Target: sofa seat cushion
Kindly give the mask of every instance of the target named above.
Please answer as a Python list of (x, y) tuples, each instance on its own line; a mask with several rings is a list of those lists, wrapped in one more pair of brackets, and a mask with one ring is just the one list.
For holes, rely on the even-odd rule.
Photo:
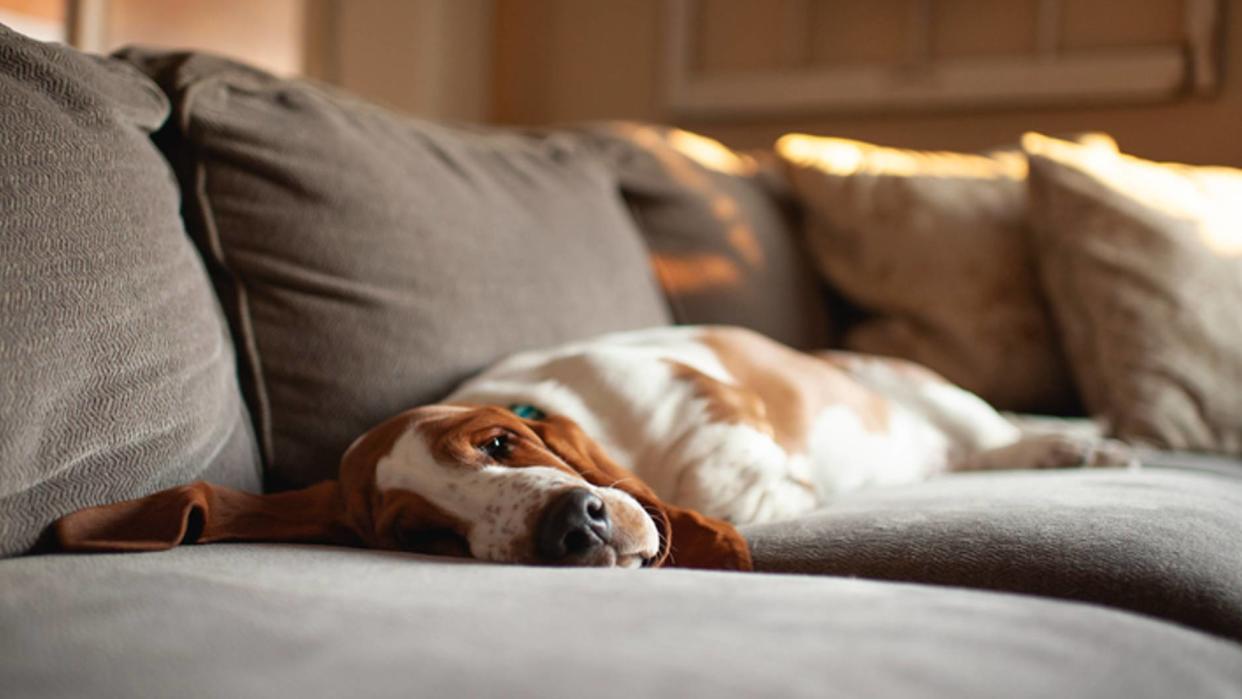
[(244, 489), (259, 488), (259, 456), (238, 385), (231, 343), (207, 274), (181, 223), (176, 180), (149, 137), (169, 115), (169, 103), (151, 81), (122, 62), (84, 55), (61, 45), (39, 43), (0, 26), (0, 557), (28, 548), (50, 521), (80, 508), (133, 497), (201, 478)]
[(1104, 608), (991, 593), (819, 577), (657, 570), (554, 569), (486, 564), (371, 551), (280, 545), (212, 545), (148, 554), (38, 557), (0, 563), (0, 634), (7, 640), (0, 667), (6, 692), (16, 696), (355, 697), (405, 696), (606, 697), (762, 696), (817, 697), (1235, 697), (1242, 682), (1242, 647), (1187, 629)]
[(159, 139), (177, 166), (187, 200), (187, 224), (210, 263), (244, 357), (242, 376), (257, 422), (271, 488), (301, 486), (334, 476), (343, 450), (364, 431), (404, 409), (439, 400), (462, 379), (513, 352), (614, 331), (668, 324), (668, 310), (651, 273), (641, 237), (624, 207), (614, 177), (590, 149), (568, 137), (449, 126), (405, 117), (305, 82), (282, 79), (208, 55), (128, 53), (122, 54), (155, 78), (172, 98), (175, 117)]
[(841, 497), (819, 512), (797, 521), (744, 528), (758, 570), (843, 575), (991, 589), (1087, 601), (1137, 611), (1242, 641), (1242, 548), (1237, 544), (1242, 520), (1242, 465), (1232, 463), (1234, 477), (1203, 470), (1146, 468), (1135, 471), (1108, 469), (1043, 472), (998, 472), (948, 476), (919, 485), (867, 491)]

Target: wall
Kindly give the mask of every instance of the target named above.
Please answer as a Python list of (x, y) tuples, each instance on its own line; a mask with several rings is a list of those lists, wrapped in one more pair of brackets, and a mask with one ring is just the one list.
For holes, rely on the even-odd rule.
[(505, 123), (536, 124), (585, 119), (614, 118), (658, 119), (657, 69), (660, 64), (661, 0), (497, 0), (495, 11), (495, 38), (492, 77), (492, 119)]
[[(79, 14), (89, 14), (88, 28), (78, 45), (92, 51), (107, 52), (128, 44), (204, 50), (222, 54), (282, 75), (308, 75), (395, 109), (434, 119), (485, 121), (489, 112), (493, 0), (78, 0)], [(0, 0), (17, 8), (56, 6), (57, 0)]]
[[(662, 0), (103, 0), (81, 0), (105, 7), (102, 50), (133, 42), (214, 50), (286, 74), (306, 73), (392, 107), (431, 118), (533, 125), (592, 119), (623, 118), (668, 122), (711, 135), (739, 147), (763, 147), (788, 130), (830, 134), (907, 147), (971, 150), (1012, 142), (1025, 129), (1058, 133), (1101, 129), (1115, 135), (1126, 150), (1155, 159), (1242, 165), (1242, 0), (1226, 0), (1224, 79), (1219, 93), (1211, 98), (1149, 104), (883, 113), (866, 112), (724, 119), (680, 118), (663, 107), (661, 94), (667, 7)], [(717, 28), (722, 42), (705, 48), (701, 61), (714, 67), (787, 60), (789, 54), (747, 39), (759, 32), (781, 31), (781, 4), (822, 0), (709, 0), (768, 10), (742, 25)], [(1149, 4), (1122, 0), (1091, 0), (1123, 8), (1115, 23), (1096, 23), (1095, 33), (1146, 31), (1156, 15), (1141, 10)], [(834, 50), (875, 51), (885, 46), (881, 35), (893, 27), (873, 24), (872, 30), (843, 37)], [(956, 5), (1016, 7), (1013, 0), (952, 0)], [(902, 0), (847, 0), (863, 8)]]
[(355, 94), (396, 109), (429, 118), (475, 121), (485, 121), (488, 115), (492, 28), (492, 0), (320, 0), (317, 9), (319, 61), (309, 73)]
[(0, 0), (0, 22), (13, 30), (44, 41), (65, 41), (67, 33), (66, 29), (67, 9), (64, 0)]
[[(1242, 0), (1225, 0), (1225, 59), (1223, 83), (1217, 96), (1163, 103), (1108, 106), (1075, 106), (930, 112), (826, 114), (748, 119), (679, 119), (663, 108), (660, 91), (667, 6), (660, 0), (496, 0), (491, 118), (501, 123), (532, 124), (607, 118), (622, 118), (664, 121), (705, 133), (739, 147), (765, 147), (783, 132), (798, 131), (836, 135), (913, 148), (972, 150), (1013, 142), (1025, 129), (1052, 132), (1102, 130), (1113, 134), (1127, 151), (1154, 159), (1242, 166)], [(1134, 11), (1134, 3), (1117, 0), (1117, 24), (1148, 19), (1144, 13)], [(763, 31), (763, 23), (757, 19), (752, 31)], [(1116, 31), (1116, 27), (1105, 25), (1100, 31)]]
[(305, 0), (108, 0), (103, 5), (98, 50), (107, 51), (129, 44), (144, 44), (164, 47), (203, 49), (233, 57), (280, 74), (300, 73), (304, 64)]

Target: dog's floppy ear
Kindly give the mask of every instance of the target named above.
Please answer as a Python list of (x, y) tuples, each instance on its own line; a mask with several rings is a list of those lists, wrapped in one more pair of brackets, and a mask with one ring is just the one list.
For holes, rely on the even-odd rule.
[(62, 517), (52, 525), (53, 545), (63, 551), (146, 551), (163, 550), (184, 544), (238, 541), (353, 543), (357, 539), (343, 523), (340, 489), (336, 481), (326, 481), (302, 490), (266, 495), (258, 495), (200, 482), (160, 491), (142, 498), (84, 509)]
[(651, 515), (660, 531), (661, 549), (652, 565), (749, 571), (753, 569), (748, 544), (730, 523), (665, 503), (658, 498), (652, 490), (632, 473), (612, 460), (597, 443), (588, 436), (572, 420), (554, 415), (542, 420), (527, 422), (548, 447), (593, 485), (620, 489), (635, 498)]

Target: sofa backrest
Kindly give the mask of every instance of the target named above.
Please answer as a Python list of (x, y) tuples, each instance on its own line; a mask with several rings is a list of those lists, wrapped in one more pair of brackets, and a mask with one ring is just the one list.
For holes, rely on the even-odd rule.
[(132, 50), (120, 54), (155, 78), (171, 97), (174, 115), (157, 139), (176, 168), (186, 200), (185, 221), (213, 273), (239, 347), (241, 378), (256, 420), (270, 487), (280, 490), (332, 477), (343, 450), (364, 431), (405, 408), (439, 400), (463, 379), (509, 353), (608, 332), (669, 323), (668, 310), (651, 273), (642, 241), (620, 198), (613, 174), (581, 143), (565, 134), (532, 134), (438, 124), (401, 116), (303, 81), (281, 79), (226, 60), (195, 54), (159, 54)]

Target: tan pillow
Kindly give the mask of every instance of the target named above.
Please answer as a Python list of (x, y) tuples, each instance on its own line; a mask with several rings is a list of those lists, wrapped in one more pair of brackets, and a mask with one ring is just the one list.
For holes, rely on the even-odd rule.
[(1028, 133), (1023, 142), (1031, 161), (1030, 196), (1034, 246), (1043, 280), (1074, 371), (1088, 407), (1109, 418), (1115, 436), (1169, 448), (1242, 453), (1242, 170), (1156, 163)]
[[(1076, 394), (1033, 270), (1025, 228), (1025, 158), (1018, 150), (983, 154), (924, 152), (883, 147), (845, 139), (789, 134), (777, 141), (777, 152), (787, 164), (792, 187), (806, 209), (808, 241), (821, 273), (847, 298), (873, 315), (845, 332), (844, 346), (856, 351), (901, 357), (922, 363), (1001, 408), (1032, 412), (1066, 412), (1076, 408)], [(1090, 136), (1091, 148), (1110, 150), (1116, 146), (1108, 137)]]

